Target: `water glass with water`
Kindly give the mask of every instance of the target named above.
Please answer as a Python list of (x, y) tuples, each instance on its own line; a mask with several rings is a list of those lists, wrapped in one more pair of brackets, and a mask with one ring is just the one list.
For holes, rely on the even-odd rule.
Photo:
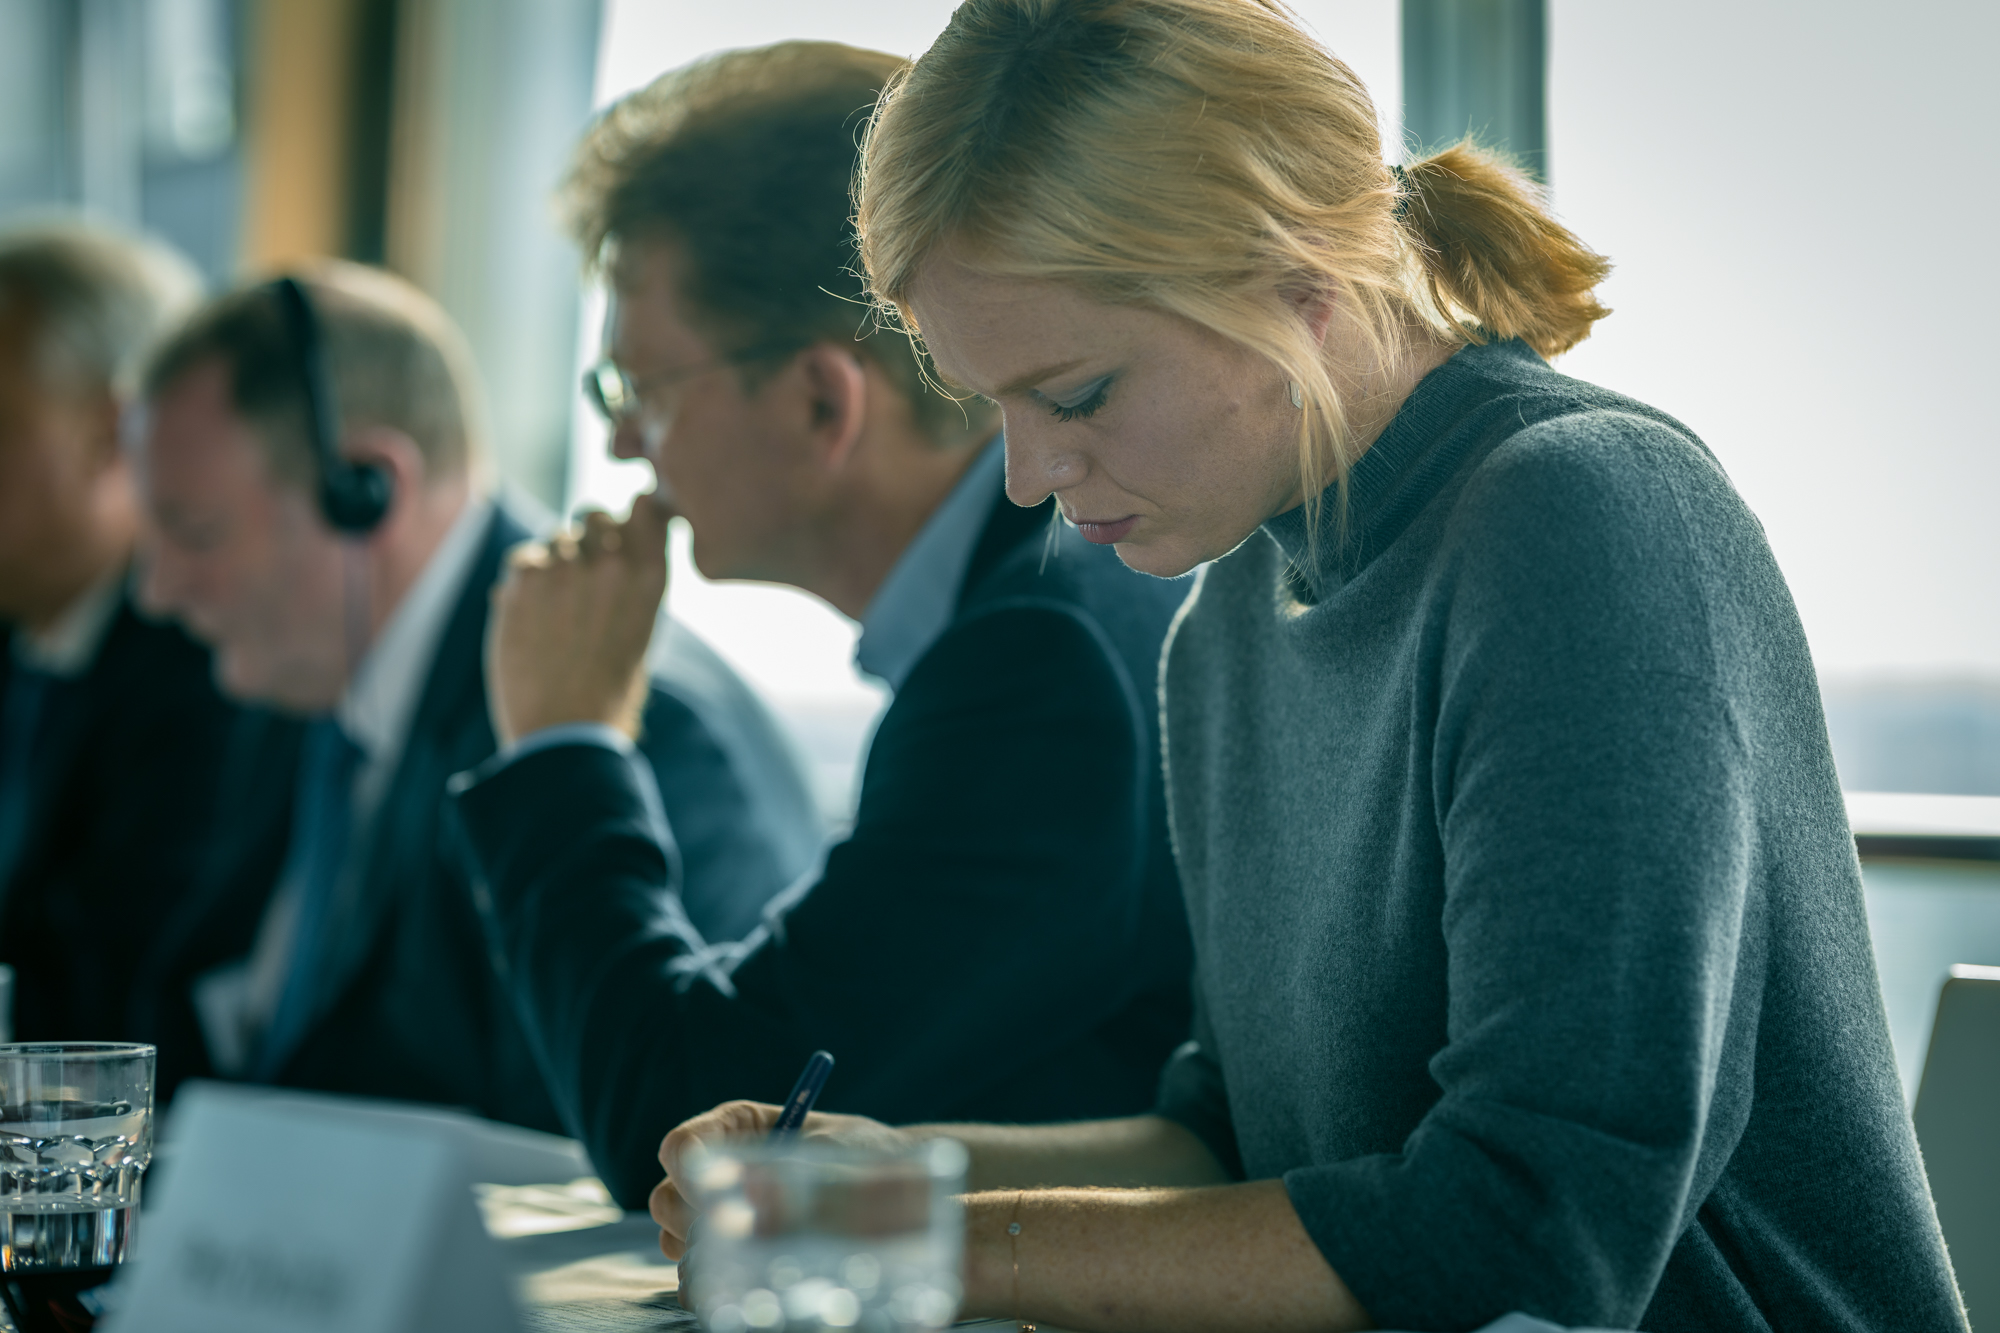
[(863, 1149), (792, 1137), (699, 1149), (688, 1161), (689, 1176), (703, 1210), (695, 1248), (683, 1271), (692, 1274), (696, 1312), (709, 1333), (817, 1333), (821, 1330), (858, 1330), (862, 1333), (915, 1333), (947, 1327), (960, 1304), (964, 1222), (961, 1202), (967, 1159), (963, 1145), (942, 1138), (895, 1149)]
[(99, 1291), (128, 1255), (136, 1225), (142, 1176), (152, 1158), (155, 1047), (118, 1043), (29, 1043), (0, 1045), (0, 1295), (20, 1333), (74, 1332), (91, 1328), (102, 1307)]

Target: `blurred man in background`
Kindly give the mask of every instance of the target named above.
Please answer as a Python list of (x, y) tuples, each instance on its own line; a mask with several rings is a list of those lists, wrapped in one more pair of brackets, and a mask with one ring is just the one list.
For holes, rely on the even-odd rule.
[(662, 496), (691, 523), (695, 562), (708, 577), (781, 581), (816, 594), (862, 624), (857, 663), (897, 692), (870, 745), (852, 834), (830, 851), (822, 876), (776, 904), (765, 931), (723, 949), (659, 927), (681, 879), (675, 837), (616, 730), (644, 625), (665, 581), (661, 509), (643, 498), (624, 528), (599, 522), (578, 550), (534, 558), (502, 592), (490, 670), (501, 732), (555, 741), (484, 773), (460, 798), (508, 976), (576, 1133), (619, 1200), (635, 1208), (659, 1178), (658, 1143), (678, 1121), (727, 1097), (781, 1098), (815, 1046), (838, 1057), (822, 1106), (885, 1118), (1047, 1120), (1136, 1113), (1151, 1106), (1159, 1067), (1188, 1031), (1191, 949), (1164, 825), (1154, 688), (1161, 639), (1186, 587), (1141, 577), (1055, 522), (1052, 503), (1021, 510), (1005, 500), (996, 410), (933, 392), (908, 338), (876, 327), (862, 297), (848, 217), (857, 135), (896, 58), (828, 43), (792, 43), (719, 56), (668, 76), (610, 109), (583, 143), (571, 185), (575, 232), (612, 287), (609, 360), (590, 380), (621, 457), (652, 459)]
[[(212, 644), (225, 691), (270, 706), (230, 778), (231, 841), (207, 897), (163, 938), (150, 981), (165, 1085), (207, 1072), (291, 1086), (467, 1106), (494, 1118), (554, 1130), (559, 1121), (509, 999), (499, 988), (444, 806), (447, 780), (495, 753), (480, 665), (492, 583), (528, 527), (485, 489), (475, 394), (460, 339), (438, 307), (407, 284), (380, 271), (343, 265), (229, 294), (200, 311), (158, 352), (147, 374), (148, 421), (138, 450), (149, 556), (144, 592)], [(803, 870), (815, 850), (810, 837), (781, 835), (813, 815), (805, 786), (769, 718), (735, 677), (683, 628), (661, 632), (652, 675), (626, 704), (645, 724), (645, 754), (665, 808), (683, 834), (675, 850), (690, 886), (685, 909), (708, 930), (746, 930), (765, 901)]]
[(141, 952), (188, 893), (211, 830), (217, 778), (232, 712), (212, 686), (208, 654), (176, 628), (150, 620), (134, 608), (128, 589), (137, 518), (133, 479), (120, 443), (121, 424), (146, 348), (199, 294), (191, 269), (159, 248), (72, 226), (0, 235), (0, 959), (16, 970), (13, 1030), (20, 1039), (114, 1039), (129, 1036), (127, 1009)]

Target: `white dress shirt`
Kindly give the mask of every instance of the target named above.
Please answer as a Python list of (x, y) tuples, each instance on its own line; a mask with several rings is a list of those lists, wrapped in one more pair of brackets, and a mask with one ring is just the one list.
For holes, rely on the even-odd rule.
[(359, 664), (335, 712), (341, 729), (366, 755), (355, 777), (353, 807), (357, 832), (366, 829), (388, 786), (408, 736), (446, 626), (463, 595), (465, 583), (493, 517), (494, 505), (489, 498), (477, 497), (466, 504)]
[[(392, 779), (433, 667), (439, 642), (458, 603), (495, 509), (491, 498), (479, 497), (467, 503), (364, 655), (334, 711), (340, 728), (364, 754), (353, 778), (348, 873)], [(249, 1069), (260, 1037), (276, 1008), (291, 962), (303, 885), (289, 875), (274, 889), (249, 956), (206, 973), (194, 983), (195, 1005), (215, 1068), (224, 1075), (241, 1075)]]
[(13, 656), (22, 665), (57, 679), (74, 679), (89, 672), (121, 604), (127, 572), (122, 563), (83, 592), (46, 629), (36, 632), (18, 627), (11, 644)]

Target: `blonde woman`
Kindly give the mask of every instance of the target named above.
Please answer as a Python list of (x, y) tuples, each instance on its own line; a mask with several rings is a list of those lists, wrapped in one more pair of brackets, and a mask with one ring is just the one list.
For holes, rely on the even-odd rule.
[[(878, 110), (857, 191), (862, 255), (876, 294), (922, 335), (941, 372), (1004, 409), (1009, 495), (1026, 505), (1053, 493), (1082, 533), (1157, 576), (1203, 570), (1166, 650), (1163, 708), (1175, 844), (1197, 949), (1198, 1027), (1165, 1072), (1156, 1115), (1069, 1127), (887, 1129), (847, 1117), (818, 1117), (813, 1132), (843, 1136), (951, 1132), (973, 1148), (966, 1309), (1088, 1330), (1469, 1329), (1515, 1309), (1565, 1324), (1664, 1329), (1963, 1329), (1964, 1323), (1892, 1062), (1849, 837), (1805, 639), (1759, 526), (1701, 443), (1669, 416), (1549, 369), (1606, 312), (1590, 294), (1608, 265), (1550, 218), (1525, 180), (1464, 145), (1391, 173), (1365, 89), (1269, 0), (971, 0)], [(764, 1129), (774, 1109), (736, 1102), (670, 1134), (655, 1208), (675, 1252), (689, 1220), (674, 1171), (689, 1140)]]

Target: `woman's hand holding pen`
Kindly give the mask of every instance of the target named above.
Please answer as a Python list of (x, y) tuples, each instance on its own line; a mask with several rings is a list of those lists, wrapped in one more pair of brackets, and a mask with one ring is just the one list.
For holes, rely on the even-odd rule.
[[(733, 1140), (768, 1138), (783, 1109), (777, 1105), (745, 1101), (726, 1102), (679, 1125), (665, 1137), (658, 1154), (667, 1176), (653, 1191), (648, 1205), (652, 1216), (662, 1229), (661, 1248), (668, 1258), (681, 1259), (690, 1229), (700, 1210), (692, 1187), (686, 1183), (685, 1161), (690, 1151), (699, 1146)], [(835, 1141), (847, 1145), (886, 1148), (906, 1145), (912, 1136), (866, 1117), (816, 1112), (809, 1115), (800, 1131), (802, 1137)]]

